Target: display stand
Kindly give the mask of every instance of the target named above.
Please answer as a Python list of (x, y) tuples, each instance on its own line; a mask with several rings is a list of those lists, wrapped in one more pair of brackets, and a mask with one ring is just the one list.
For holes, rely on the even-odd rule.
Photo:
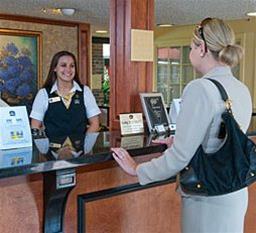
[(30, 127), (28, 117), (27, 111), (25, 106), (18, 106), (14, 107), (0, 107), (0, 149), (8, 149), (26, 147), (31, 147), (32, 145), (32, 140)]
[(154, 133), (161, 134), (170, 131), (170, 123), (165, 106), (164, 105), (163, 97), (161, 93), (140, 93), (140, 96), (143, 109), (146, 119), (149, 130), (149, 132)]

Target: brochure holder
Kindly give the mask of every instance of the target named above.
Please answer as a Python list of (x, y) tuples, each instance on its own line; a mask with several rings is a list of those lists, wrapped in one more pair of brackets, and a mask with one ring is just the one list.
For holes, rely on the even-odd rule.
[(25, 106), (18, 106), (14, 107), (0, 107), (0, 149), (9, 149), (13, 148), (30, 147), (32, 146), (32, 140), (30, 126), (27, 113), (26, 108)]

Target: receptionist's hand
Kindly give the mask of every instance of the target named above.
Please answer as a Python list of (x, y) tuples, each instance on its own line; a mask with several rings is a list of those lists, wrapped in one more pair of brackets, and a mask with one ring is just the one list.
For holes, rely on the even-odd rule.
[(68, 146), (66, 146), (61, 148), (57, 151), (58, 157), (58, 159), (70, 158), (71, 157), (72, 159), (72, 149)]
[(163, 139), (158, 139), (152, 140), (153, 143), (164, 144), (166, 144), (168, 148), (173, 144), (174, 136), (172, 135), (168, 137)]
[(136, 172), (137, 163), (134, 160), (125, 149), (121, 148), (112, 148), (110, 149), (114, 152), (112, 154), (117, 163), (119, 164), (124, 171), (130, 175), (135, 176), (137, 175)]

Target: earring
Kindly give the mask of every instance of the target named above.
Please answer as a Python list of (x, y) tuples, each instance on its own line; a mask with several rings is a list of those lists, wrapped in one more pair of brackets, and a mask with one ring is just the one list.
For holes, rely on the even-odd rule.
[(203, 57), (203, 54), (201, 52), (200, 57)]

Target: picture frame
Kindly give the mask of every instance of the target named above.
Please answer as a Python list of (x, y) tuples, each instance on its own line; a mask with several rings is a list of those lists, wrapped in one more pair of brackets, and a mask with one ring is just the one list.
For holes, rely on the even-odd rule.
[(140, 93), (140, 97), (144, 113), (147, 123), (149, 131), (149, 132), (162, 133), (169, 131), (170, 120), (169, 119), (164, 102), (162, 93)]
[(38, 31), (34, 31), (11, 29), (0, 29), (0, 99), (1, 99), (11, 106), (25, 106), (29, 114), (31, 112), (34, 97), (42, 83), (42, 33)]

